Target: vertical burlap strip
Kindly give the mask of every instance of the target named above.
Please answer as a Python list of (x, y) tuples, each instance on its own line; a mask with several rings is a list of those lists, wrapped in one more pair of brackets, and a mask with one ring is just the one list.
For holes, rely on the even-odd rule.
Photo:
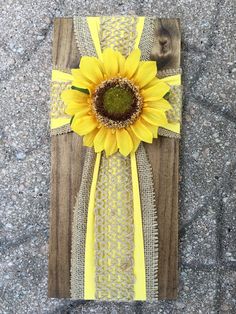
[(85, 17), (78, 16), (74, 16), (73, 21), (74, 30), (77, 46), (81, 56), (96, 56), (96, 52), (91, 36), (87, 22), (87, 18)]
[(140, 49), (142, 53), (141, 58), (143, 60), (150, 60), (150, 56), (153, 45), (154, 39), (154, 28), (155, 18), (153, 17), (145, 17), (144, 27), (143, 30), (140, 41), (139, 46)]
[(133, 203), (132, 182), (130, 158), (117, 153), (107, 158), (103, 152), (101, 159), (96, 191), (94, 214), (95, 214), (95, 261), (96, 273), (95, 277), (96, 283), (96, 299), (103, 300), (133, 300), (134, 296), (134, 263), (133, 259), (134, 249), (134, 234), (133, 211)]
[(71, 298), (76, 299), (84, 299), (84, 267), (85, 245), (87, 218), (88, 205), (91, 185), (96, 154), (92, 148), (87, 148), (85, 156), (83, 171), (82, 176), (81, 185), (77, 197), (74, 209), (73, 217), (72, 232), (72, 239), (71, 262)]
[(141, 143), (136, 153), (139, 181), (140, 192), (142, 211), (144, 242), (145, 263), (146, 277), (146, 288), (147, 300), (158, 300), (158, 221), (154, 187), (152, 169), (149, 161), (144, 147), (142, 143)]

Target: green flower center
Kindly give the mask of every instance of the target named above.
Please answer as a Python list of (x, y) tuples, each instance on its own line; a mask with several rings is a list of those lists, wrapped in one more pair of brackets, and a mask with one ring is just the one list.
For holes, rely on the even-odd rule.
[(132, 91), (121, 87), (119, 86), (114, 86), (116, 87), (112, 87), (105, 91), (105, 92), (103, 96), (103, 105), (105, 110), (110, 114), (122, 114), (130, 110), (131, 107), (133, 102), (134, 98)]
[(95, 115), (99, 122), (107, 127), (114, 128), (121, 128), (126, 127), (133, 123), (141, 113), (142, 103), (142, 99), (139, 92), (138, 88), (134, 86), (132, 82), (125, 78), (112, 78), (112, 79), (102, 82), (96, 89), (93, 94), (93, 100), (92, 105), (93, 111)]

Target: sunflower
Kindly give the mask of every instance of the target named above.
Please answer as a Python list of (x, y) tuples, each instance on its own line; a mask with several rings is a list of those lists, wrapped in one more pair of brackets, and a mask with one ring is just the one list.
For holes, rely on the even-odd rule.
[(118, 151), (125, 156), (136, 151), (141, 141), (152, 143), (153, 139), (158, 137), (158, 127), (165, 127), (167, 124), (166, 111), (172, 108), (168, 101), (163, 98), (170, 89), (168, 85), (156, 77), (157, 69), (155, 61), (140, 61), (141, 51), (138, 49), (133, 50), (130, 55), (126, 58), (117, 51), (108, 48), (103, 51), (101, 58), (82, 56), (79, 69), (72, 69), (73, 80), (71, 89), (63, 92), (61, 96), (66, 105), (65, 113), (72, 116), (71, 123), (71, 129), (83, 137), (83, 144), (90, 147), (94, 146), (95, 152), (105, 151), (107, 157)]

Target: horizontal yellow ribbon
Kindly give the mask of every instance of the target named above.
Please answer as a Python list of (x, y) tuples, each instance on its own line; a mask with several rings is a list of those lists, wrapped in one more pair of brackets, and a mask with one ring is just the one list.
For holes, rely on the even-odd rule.
[[(73, 76), (70, 74), (57, 70), (52, 70), (52, 81), (59, 82), (70, 82), (73, 80)], [(51, 118), (51, 129), (55, 129), (63, 126), (69, 124), (71, 119), (69, 118), (62, 118), (58, 117), (60, 118)], [(161, 79), (159, 80), (163, 81), (171, 86), (178, 85), (176, 86), (181, 85), (181, 76), (182, 75), (178, 74), (177, 75), (169, 76)], [(176, 133), (180, 134), (180, 124), (179, 122), (177, 123), (168, 123), (165, 128), (166, 129)]]
[[(57, 70), (52, 70), (52, 75), (51, 77), (52, 83), (55, 82), (66, 82), (70, 83), (73, 79), (73, 77), (71, 74)], [(51, 129), (56, 129), (64, 126), (69, 124), (71, 119), (71, 117), (61, 117), (57, 118), (51, 117), (50, 125)]]

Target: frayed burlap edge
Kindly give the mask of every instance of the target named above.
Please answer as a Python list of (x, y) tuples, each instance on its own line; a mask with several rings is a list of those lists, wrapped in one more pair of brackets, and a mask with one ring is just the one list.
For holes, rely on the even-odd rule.
[(181, 138), (180, 134), (178, 133), (173, 132), (166, 129), (160, 127), (158, 130), (158, 135), (167, 137), (172, 138), (177, 138), (177, 139)]
[(158, 71), (157, 76), (158, 78), (162, 78), (175, 75), (180, 74), (182, 74), (182, 70), (181, 68), (178, 68), (174, 69), (170, 69), (162, 70)]
[(92, 148), (87, 148), (85, 156), (84, 164), (81, 183), (79, 191), (77, 196), (73, 214), (72, 231), (71, 263), (71, 279), (70, 277), (71, 288), (70, 290), (72, 299), (84, 299), (84, 269), (85, 247), (87, 221), (88, 203), (89, 203), (90, 191), (92, 180), (96, 154)]
[(52, 136), (59, 135), (67, 133), (72, 132), (70, 125), (71, 124), (68, 124), (64, 125), (61, 127), (53, 129), (50, 130), (50, 135)]
[(52, 70), (56, 70), (64, 72), (68, 74), (71, 74), (71, 68), (62, 67), (54, 65)]
[(146, 282), (146, 292), (148, 301), (158, 300), (158, 221), (156, 203), (152, 168), (147, 156), (145, 149), (142, 143), (141, 143), (136, 153), (137, 164), (139, 181), (140, 192), (140, 196), (142, 209), (142, 221), (143, 225), (144, 245), (145, 260)]
[(77, 46), (79, 52), (81, 56), (97, 56), (96, 52), (87, 22), (87, 18), (86, 17), (78, 16), (74, 16), (73, 19), (74, 32)]

